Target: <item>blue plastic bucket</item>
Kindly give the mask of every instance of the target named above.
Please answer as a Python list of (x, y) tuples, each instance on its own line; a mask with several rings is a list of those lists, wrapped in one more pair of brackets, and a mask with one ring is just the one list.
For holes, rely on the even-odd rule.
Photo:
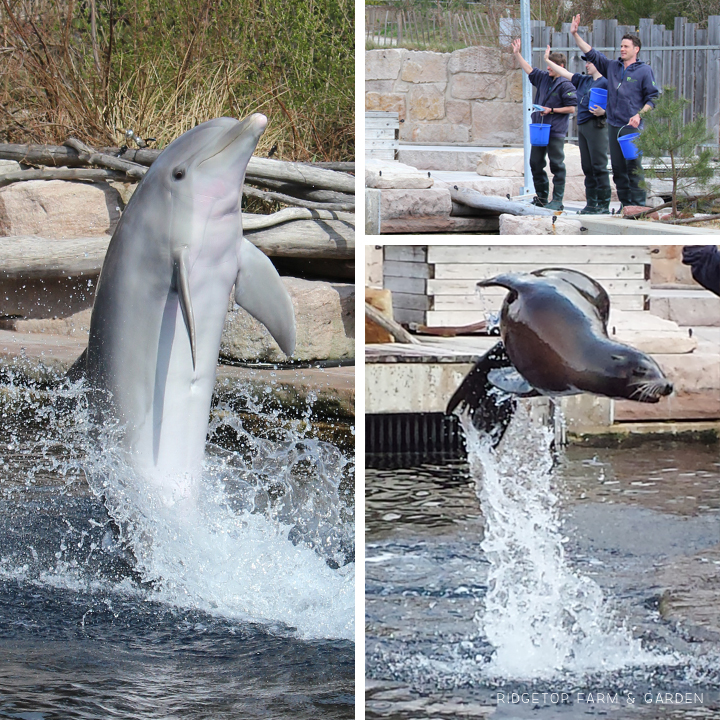
[(589, 103), (589, 107), (592, 108), (596, 105), (606, 110), (607, 104), (607, 90), (602, 89), (598, 88), (592, 88), (590, 91)]
[(530, 137), (531, 145), (536, 146), (547, 146), (549, 142), (551, 124), (537, 123), (530, 123)]
[(630, 126), (624, 125), (618, 132), (618, 142), (624, 158), (629, 160), (636, 159), (640, 154), (634, 142), (637, 137), (641, 134), (636, 132), (621, 136), (620, 133), (624, 128)]

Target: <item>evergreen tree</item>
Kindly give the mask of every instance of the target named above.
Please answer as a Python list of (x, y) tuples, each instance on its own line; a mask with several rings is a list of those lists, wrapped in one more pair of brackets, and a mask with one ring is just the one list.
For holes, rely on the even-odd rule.
[[(712, 135), (707, 131), (705, 117), (699, 116), (687, 125), (684, 120), (684, 111), (691, 101), (683, 97), (676, 97), (675, 88), (668, 85), (657, 99), (655, 108), (645, 116), (643, 130), (635, 142), (639, 150), (643, 153), (646, 172), (649, 176), (670, 178), (672, 182), (672, 214), (677, 217), (677, 205), (678, 193), (693, 187), (706, 186), (713, 178), (715, 169), (711, 166), (712, 152), (708, 147), (698, 147), (711, 141)], [(700, 194), (691, 191), (691, 195)]]

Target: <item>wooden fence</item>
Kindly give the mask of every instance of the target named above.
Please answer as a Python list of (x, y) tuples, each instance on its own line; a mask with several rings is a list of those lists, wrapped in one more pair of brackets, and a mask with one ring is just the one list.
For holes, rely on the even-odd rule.
[(370, 47), (402, 47), (419, 50), (427, 50), (448, 51), (476, 45), (494, 45), (498, 43), (496, 25), (488, 15), (481, 10), (471, 9), (465, 10), (435, 9), (425, 11), (391, 6), (375, 6), (365, 8), (365, 30), (366, 44)]
[[(699, 28), (697, 23), (688, 23), (685, 18), (675, 18), (673, 29), (666, 29), (664, 25), (656, 25), (652, 19), (641, 19), (639, 27), (618, 25), (617, 20), (596, 20), (591, 27), (580, 27), (580, 36), (596, 49), (611, 58), (617, 58), (622, 36), (627, 33), (637, 34), (643, 43), (639, 58), (652, 67), (658, 87), (673, 86), (681, 96), (692, 100), (685, 113), (685, 121), (689, 122), (699, 115), (705, 115), (708, 130), (712, 132), (715, 145), (720, 141), (720, 16), (710, 16), (706, 28)], [(564, 52), (568, 57), (568, 71), (573, 72), (585, 72), (584, 62), (580, 59), (581, 53), (570, 33), (570, 23), (563, 24), (559, 33), (541, 21), (531, 21), (533, 53), (532, 64), (536, 67), (544, 67), (544, 49), (549, 43), (554, 51)], [(576, 117), (572, 118), (569, 137), (577, 137)]]

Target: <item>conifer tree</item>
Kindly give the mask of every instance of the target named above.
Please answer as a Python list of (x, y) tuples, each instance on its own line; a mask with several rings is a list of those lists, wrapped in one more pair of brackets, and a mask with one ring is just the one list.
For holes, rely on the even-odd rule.
[[(685, 123), (684, 110), (690, 103), (689, 99), (682, 97), (676, 97), (675, 87), (667, 86), (655, 101), (656, 107), (645, 116), (643, 130), (635, 142), (639, 150), (643, 153), (645, 170), (648, 176), (665, 177), (672, 180), (672, 216), (677, 217), (678, 194), (689, 189), (704, 186), (705, 193), (712, 190), (706, 186), (713, 178), (714, 170), (711, 165), (712, 151), (707, 147), (699, 147), (711, 141), (712, 135), (706, 130), (706, 122), (704, 116), (699, 116), (689, 123)], [(689, 195), (696, 195), (700, 192), (690, 192)]]

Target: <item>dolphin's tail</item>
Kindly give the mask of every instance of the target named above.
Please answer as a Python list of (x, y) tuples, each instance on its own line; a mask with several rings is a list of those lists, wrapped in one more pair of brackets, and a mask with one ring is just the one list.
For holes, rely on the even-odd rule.
[(491, 436), (495, 445), (500, 441), (514, 413), (516, 406), (516, 396), (501, 389), (491, 383), (488, 377), (491, 371), (512, 367), (512, 363), (506, 353), (503, 343), (499, 342), (479, 359), (452, 396), (446, 408), (446, 414), (451, 415), (458, 407), (460, 412), (467, 411), (476, 429)]

